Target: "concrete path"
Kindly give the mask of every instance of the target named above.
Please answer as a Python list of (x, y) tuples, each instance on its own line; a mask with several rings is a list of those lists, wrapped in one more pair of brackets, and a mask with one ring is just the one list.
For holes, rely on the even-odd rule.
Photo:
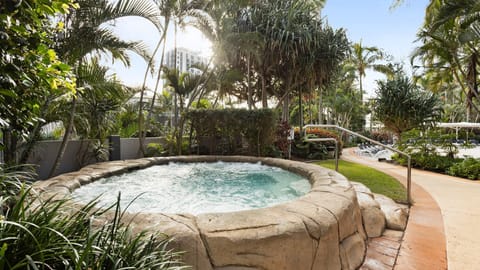
[[(420, 170), (412, 169), (412, 179), (413, 183), (418, 185), (430, 194), (440, 207), (443, 219), (447, 244), (448, 269), (452, 270), (457, 270), (480, 269), (480, 182), (467, 180), (449, 176)], [(355, 155), (352, 149), (345, 149), (343, 153), (343, 158), (358, 163), (362, 163), (380, 170), (393, 176), (406, 178), (406, 168), (376, 161)], [(415, 189), (412, 195), (415, 200)]]

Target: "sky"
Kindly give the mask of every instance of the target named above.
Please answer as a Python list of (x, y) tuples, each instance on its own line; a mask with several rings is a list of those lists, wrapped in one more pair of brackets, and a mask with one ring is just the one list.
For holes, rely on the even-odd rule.
[[(389, 8), (394, 0), (327, 0), (326, 4), (322, 11), (322, 17), (326, 19), (330, 26), (336, 29), (341, 28), (346, 29), (347, 35), (350, 41), (355, 43), (361, 41), (363, 46), (374, 46), (383, 50), (394, 57), (393, 62), (403, 62), (408, 72), (410, 65), (410, 56), (413, 50), (420, 45), (415, 42), (417, 33), (423, 23), (426, 8), (428, 4), (429, 0), (405, 0), (402, 5), (392, 10)], [(368, 96), (373, 96), (376, 86), (376, 80), (383, 79), (386, 77), (373, 71), (367, 71), (363, 82)]]
[[(422, 25), (428, 0), (405, 0), (402, 5), (393, 10), (389, 9), (394, 0), (327, 0), (325, 7), (321, 10), (322, 17), (331, 26), (336, 29), (345, 28), (350, 42), (361, 42), (365, 46), (374, 46), (382, 49), (387, 53), (393, 56), (394, 62), (403, 62), (407, 68), (410, 66), (409, 57), (411, 53), (419, 44), (415, 44), (416, 34)], [(141, 40), (153, 51), (160, 37), (158, 31), (146, 20), (138, 18), (125, 18), (116, 22), (114, 29), (121, 37), (127, 40)], [(131, 68), (126, 68), (120, 63), (112, 64), (112, 72), (116, 73), (118, 78), (129, 86), (141, 86), (146, 68), (146, 62), (137, 56), (131, 55), (132, 64)], [(197, 51), (206, 56), (211, 55), (211, 45), (201, 32), (190, 27), (182, 31), (180, 29), (177, 40), (177, 46)], [(377, 80), (385, 78), (381, 74), (371, 71), (367, 71), (366, 76), (362, 81), (368, 97), (374, 95)], [(173, 48), (173, 30), (167, 36), (170, 41), (167, 45), (167, 50)], [(150, 75), (146, 86), (154, 88), (154, 80)]]

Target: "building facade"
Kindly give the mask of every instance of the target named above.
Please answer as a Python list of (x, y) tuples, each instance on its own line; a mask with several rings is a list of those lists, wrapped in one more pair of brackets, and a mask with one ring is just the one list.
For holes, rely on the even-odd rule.
[(190, 72), (194, 73), (199, 70), (192, 69), (192, 65), (197, 64), (208, 64), (205, 58), (201, 56), (199, 52), (192, 51), (184, 48), (177, 48), (176, 53), (177, 57), (175, 59), (175, 50), (171, 50), (166, 53), (166, 58), (165, 65), (169, 68), (177, 68), (181, 73), (186, 72)]

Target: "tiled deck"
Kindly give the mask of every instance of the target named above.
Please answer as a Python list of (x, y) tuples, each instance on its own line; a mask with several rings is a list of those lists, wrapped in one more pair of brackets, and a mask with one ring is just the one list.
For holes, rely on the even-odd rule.
[(371, 239), (368, 245), (367, 250), (367, 254), (364, 263), (360, 269), (363, 270), (392, 270), (396, 262), (397, 256), (399, 252), (402, 239), (404, 232), (391, 230), (386, 230), (382, 236), (375, 238)]

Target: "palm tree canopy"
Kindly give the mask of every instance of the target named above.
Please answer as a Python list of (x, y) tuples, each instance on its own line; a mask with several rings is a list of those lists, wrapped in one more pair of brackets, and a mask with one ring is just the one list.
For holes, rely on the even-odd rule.
[(154, 3), (148, 0), (120, 0), (116, 3), (112, 3), (107, 0), (78, 0), (79, 8), (74, 10), (62, 18), (65, 29), (61, 36), (57, 36), (57, 50), (61, 58), (72, 64), (79, 60), (93, 53), (110, 53), (113, 59), (118, 59), (128, 66), (130, 62), (127, 51), (135, 52), (147, 61), (150, 57), (147, 47), (141, 42), (123, 41), (113, 31), (110, 26), (116, 19), (131, 16), (139, 16), (147, 19), (161, 31), (163, 30), (160, 14)]

